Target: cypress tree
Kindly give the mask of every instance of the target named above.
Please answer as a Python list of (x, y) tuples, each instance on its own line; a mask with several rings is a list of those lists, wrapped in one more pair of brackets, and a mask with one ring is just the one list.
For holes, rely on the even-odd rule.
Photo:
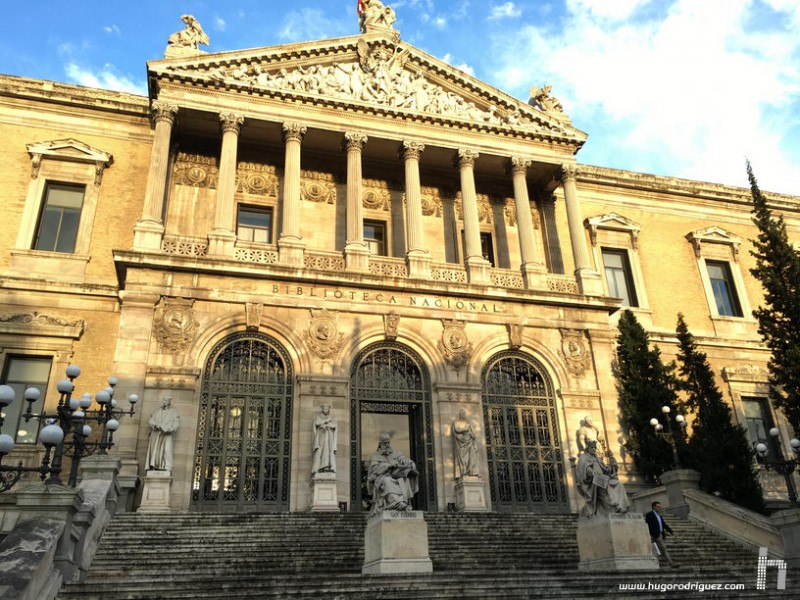
[(680, 387), (686, 393), (685, 406), (694, 413), (693, 431), (682, 459), (686, 466), (694, 469), (701, 473), (700, 487), (705, 491), (752, 510), (764, 512), (763, 494), (754, 463), (754, 452), (748, 442), (744, 428), (733, 423), (731, 411), (717, 385), (705, 353), (699, 350), (693, 336), (689, 331), (682, 314), (678, 313), (677, 332), (679, 343), (678, 365), (681, 378)]
[(764, 290), (764, 304), (752, 312), (759, 324), (758, 330), (772, 354), (768, 364), (770, 376), (770, 397), (775, 407), (783, 410), (796, 435), (800, 434), (800, 257), (789, 242), (785, 224), (781, 216), (774, 218), (765, 198), (759, 188), (749, 161), (747, 167), (753, 201), (753, 219), (759, 230), (758, 238), (752, 241), (755, 249), (751, 253), (756, 259), (756, 267), (750, 271), (761, 283)]
[[(649, 483), (657, 483), (662, 473), (675, 467), (671, 448), (668, 442), (656, 434), (649, 420), (656, 417), (665, 426), (662, 406), (670, 406), (673, 416), (680, 407), (676, 393), (677, 380), (674, 374), (675, 363), (665, 365), (662, 361), (659, 346), (650, 347), (648, 335), (631, 311), (625, 310), (618, 323), (619, 334), (617, 341), (617, 369), (619, 400), (623, 424), (627, 433), (626, 449), (632, 455), (638, 471)], [(678, 446), (684, 445), (681, 432), (673, 428)]]

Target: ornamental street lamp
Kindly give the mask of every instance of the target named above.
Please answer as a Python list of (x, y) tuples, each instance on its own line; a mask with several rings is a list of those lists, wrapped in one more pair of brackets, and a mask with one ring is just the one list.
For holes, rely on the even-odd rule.
[[(88, 410), (93, 402), (89, 393), (77, 398), (72, 396), (75, 388), (73, 381), (81, 374), (78, 365), (69, 365), (66, 370), (67, 379), (58, 382), (57, 387), (60, 397), (55, 413), (32, 414), (32, 406), (40, 397), (39, 389), (29, 388), (24, 391), (24, 398), (28, 405), (22, 417), (26, 422), (35, 419), (43, 421), (45, 425), (39, 433), (39, 438), (46, 450), (40, 467), (24, 467), (22, 461), (16, 466), (2, 466), (2, 458), (14, 449), (14, 438), (8, 434), (0, 434), (0, 493), (11, 489), (25, 472), (37, 472), (47, 484), (61, 484), (60, 476), (64, 452), (68, 451), (72, 461), (68, 484), (74, 488), (77, 483), (78, 466), (82, 456), (99, 450), (102, 455), (113, 445), (113, 432), (119, 428), (118, 418), (124, 415), (133, 416), (138, 396), (131, 394), (128, 399), (132, 407), (127, 411), (118, 411), (113, 396), (114, 387), (118, 381), (116, 377), (109, 378), (110, 386), (96, 395), (100, 409)], [(3, 384), (0, 388), (0, 410), (15, 400), (15, 389)], [(103, 427), (100, 441), (87, 443), (86, 438), (93, 432), (86, 419), (95, 421)], [(3, 418), (0, 412), (0, 431), (3, 424)]]
[(768, 446), (762, 442), (756, 445), (756, 456), (758, 463), (764, 466), (768, 471), (773, 469), (778, 473), (784, 476), (790, 503), (794, 506), (799, 506), (797, 495), (792, 475), (800, 463), (800, 440), (793, 438), (790, 441), (790, 446), (796, 458), (789, 459), (784, 456), (780, 440), (780, 430), (776, 427), (772, 427), (769, 432), (775, 445), (777, 459), (771, 460), (768, 457)]
[[(651, 418), (650, 423), (654, 428), (656, 435), (667, 441), (670, 445), (672, 451), (674, 464), (677, 469), (682, 468), (680, 462), (670, 417), (671, 409), (668, 405), (664, 405), (661, 410), (663, 414), (667, 431), (664, 433), (664, 427), (657, 418)], [(680, 414), (676, 414), (675, 419), (679, 426), (681, 433), (685, 430), (687, 423), (685, 417)]]

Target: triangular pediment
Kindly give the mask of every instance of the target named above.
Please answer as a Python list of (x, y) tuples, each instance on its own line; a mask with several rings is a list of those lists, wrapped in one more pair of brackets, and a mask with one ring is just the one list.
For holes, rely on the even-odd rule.
[(191, 85), (256, 94), (306, 103), (331, 104), (363, 113), (371, 111), (384, 115), (421, 121), (467, 123), (472, 127), (493, 128), (557, 140), (578, 148), (587, 136), (572, 126), (567, 115), (551, 105), (550, 113), (514, 98), (430, 55), (389, 35), (368, 34), (323, 41), (161, 60), (148, 63), (152, 96), (157, 93), (162, 78)]
[(59, 160), (66, 160), (80, 162), (101, 163), (105, 166), (109, 166), (113, 161), (113, 156), (109, 153), (103, 151), (92, 147), (75, 139), (69, 138), (58, 140), (48, 141), (32, 143), (27, 145), (27, 150), (32, 157), (45, 157)]

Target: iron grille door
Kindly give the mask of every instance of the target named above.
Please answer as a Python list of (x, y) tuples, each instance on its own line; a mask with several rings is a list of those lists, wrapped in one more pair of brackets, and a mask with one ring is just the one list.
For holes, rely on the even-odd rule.
[(558, 429), (555, 398), (549, 379), (539, 365), (532, 359), (516, 352), (506, 352), (498, 355), (488, 362), (483, 372), (483, 405), (487, 453), (491, 483), (491, 495), (494, 511), (521, 511), (557, 513), (569, 512), (569, 507), (564, 478), (563, 453)]
[(243, 333), (229, 337), (214, 348), (206, 364), (202, 383), (191, 503), (194, 510), (226, 512), (267, 511), (288, 511), (291, 436), (292, 380), (291, 364), (285, 350), (273, 339), (263, 334)]
[(362, 444), (366, 444), (370, 455), (377, 446), (378, 439), (361, 439), (361, 413), (366, 412), (408, 415), (411, 443), (410, 458), (415, 461), (419, 474), (420, 490), (414, 500), (414, 509), (436, 511), (435, 476), (432, 431), (432, 416), (430, 386), (428, 373), (420, 357), (410, 349), (396, 343), (381, 342), (365, 348), (355, 360), (351, 373), (351, 434), (350, 438), (351, 456), (351, 510), (357, 511), (369, 509), (365, 502), (365, 464), (362, 460)]

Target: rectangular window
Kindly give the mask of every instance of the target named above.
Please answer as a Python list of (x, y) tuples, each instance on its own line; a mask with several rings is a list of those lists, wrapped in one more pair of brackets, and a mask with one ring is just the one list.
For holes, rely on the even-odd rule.
[(769, 434), (769, 429), (773, 426), (767, 404), (767, 399), (763, 398), (742, 398), (745, 417), (745, 423), (749, 440), (754, 448), (757, 443), (764, 443), (768, 449), (768, 459), (773, 460), (776, 458), (776, 450), (774, 441)]
[(480, 232), (481, 251), (484, 259), (488, 261), (491, 267), (495, 267), (495, 258), (492, 237), (491, 233), (485, 232)]
[(31, 407), (32, 413), (37, 415), (42, 412), (51, 366), (51, 358), (16, 357), (12, 356), (7, 359), (3, 383), (13, 388), (15, 392), (15, 400), (5, 408), (3, 415), (5, 420), (3, 433), (8, 433), (19, 443), (33, 443), (37, 442), (39, 423), (37, 419), (32, 419), (26, 423), (22, 417), (28, 406), (24, 399), (24, 391), (32, 386), (40, 391), (40, 397)]
[(34, 249), (54, 252), (73, 253), (75, 248), (82, 207), (85, 193), (85, 186), (48, 183), (45, 188), (44, 200), (37, 228)]
[(386, 238), (385, 223), (380, 221), (364, 220), (363, 231), (365, 243), (373, 255), (387, 256), (386, 245)]
[(606, 278), (610, 296), (622, 299), (622, 305), (636, 307), (638, 304), (631, 271), (630, 263), (627, 254), (625, 250), (602, 248), (602, 256)]
[(730, 265), (724, 261), (718, 261), (706, 260), (706, 264), (711, 287), (713, 292), (718, 314), (724, 316), (742, 317), (743, 314), (735, 286), (733, 280)]
[(261, 243), (271, 243), (272, 235), (272, 208), (264, 207), (240, 206), (238, 211), (237, 230), (237, 238), (240, 240)]

